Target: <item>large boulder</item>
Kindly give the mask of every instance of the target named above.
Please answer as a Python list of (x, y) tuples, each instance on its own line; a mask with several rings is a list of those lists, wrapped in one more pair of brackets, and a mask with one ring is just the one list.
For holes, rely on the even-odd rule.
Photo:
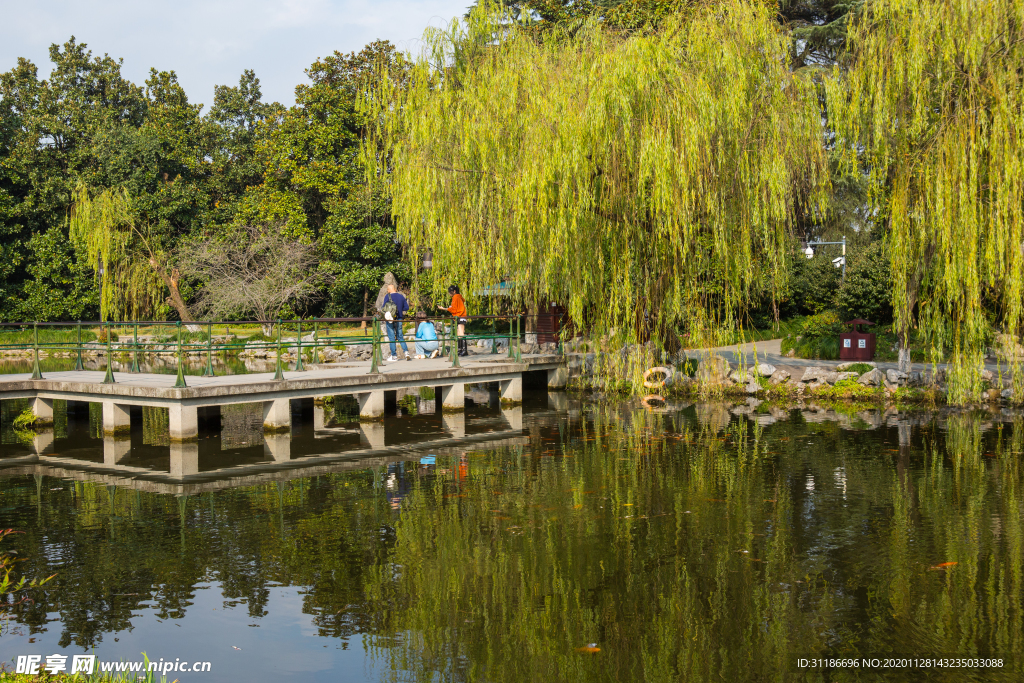
[(729, 379), (738, 384), (744, 384), (752, 380), (753, 376), (751, 372), (741, 369), (737, 369), (729, 373)]
[(776, 369), (772, 374), (769, 381), (773, 384), (776, 385), (786, 382), (791, 378), (791, 374), (788, 370), (782, 369)]
[(885, 374), (876, 367), (860, 376), (858, 380), (859, 383), (865, 386), (880, 386), (885, 380)]
[(728, 378), (730, 370), (729, 363), (723, 358), (716, 356), (706, 359), (700, 363), (696, 371), (694, 379), (703, 384), (712, 384), (724, 382)]
[(827, 383), (829, 378), (830, 374), (835, 374), (817, 366), (813, 366), (805, 368), (804, 373), (800, 380), (803, 383), (815, 382), (819, 383)]
[(858, 374), (854, 372), (838, 372), (834, 373), (831, 373), (835, 375), (834, 381), (829, 382), (834, 384), (834, 383), (858, 377)]
[(908, 374), (894, 369), (888, 369), (885, 374), (886, 376), (886, 380), (891, 384), (899, 386), (906, 382), (908, 378)]
[(771, 377), (776, 371), (776, 367), (768, 363), (763, 362), (754, 366), (752, 372), (761, 377)]

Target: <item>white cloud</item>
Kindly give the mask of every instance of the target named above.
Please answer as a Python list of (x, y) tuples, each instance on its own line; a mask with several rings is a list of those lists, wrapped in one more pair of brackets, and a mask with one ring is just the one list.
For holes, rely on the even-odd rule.
[(8, 0), (0, 24), (0, 72), (11, 69), (22, 56), (35, 62), (42, 77), (50, 72), (48, 49), (51, 43), (63, 44), (73, 35), (95, 53), (124, 59), (123, 75), (141, 85), (152, 68), (176, 71), (192, 102), (211, 103), (214, 84), (236, 84), (243, 69), (252, 68), (260, 78), (265, 99), (292, 104), (294, 86), (306, 81), (303, 70), (319, 57), (338, 51), (351, 52), (376, 39), (388, 39), (404, 50), (415, 50), (425, 27), (442, 25), (463, 14), (472, 0), (180, 0), (164, 3), (129, 2), (125, 0), (35, 0), (19, 3)]

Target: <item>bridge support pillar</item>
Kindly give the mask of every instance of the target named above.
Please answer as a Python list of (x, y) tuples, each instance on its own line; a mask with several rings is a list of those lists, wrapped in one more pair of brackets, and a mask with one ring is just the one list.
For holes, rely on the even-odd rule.
[(500, 381), (501, 404), (505, 405), (514, 405), (522, 403), (522, 379), (521, 375), (519, 377), (512, 379)]
[(171, 441), (170, 448), (170, 476), (179, 478), (190, 475), (198, 474), (199, 447), (197, 441)]
[(362, 439), (360, 440), (365, 440), (369, 448), (375, 450), (385, 448), (385, 431), (383, 423), (379, 422), (360, 422), (360, 428)]
[(36, 426), (48, 425), (52, 425), (53, 421), (53, 403), (52, 399), (45, 399), (37, 397), (33, 399), (32, 410), (36, 417)]
[(289, 399), (276, 399), (263, 402), (263, 428), (265, 433), (290, 433), (291, 425), (291, 408)]
[(318, 403), (314, 400), (313, 413), (313, 423), (314, 431), (322, 430), (326, 427), (325, 412), (322, 401)]
[(35, 432), (32, 441), (32, 447), (34, 454), (41, 455), (52, 448), (54, 440), (54, 434), (52, 429), (44, 429)]
[(122, 437), (110, 436), (105, 436), (103, 447), (103, 459), (104, 465), (111, 466), (119, 464), (123, 461), (130, 455), (131, 447), (131, 439)]
[(511, 406), (507, 407), (503, 407), (501, 411), (503, 416), (510, 425), (511, 429), (520, 430), (523, 428), (523, 412), (521, 406)]
[(272, 460), (276, 462), (282, 462), (290, 460), (290, 455), (291, 435), (286, 433), (269, 433), (264, 435), (264, 453)]
[(446, 412), (442, 413), (442, 417), (444, 429), (451, 434), (453, 438), (460, 439), (466, 436), (465, 419), (465, 411), (461, 412)]
[(446, 413), (451, 412), (461, 412), (465, 410), (465, 397), (464, 384), (460, 383), (441, 387), (442, 403), (442, 412)]
[(547, 385), (549, 389), (564, 389), (568, 382), (568, 369), (564, 366), (560, 366), (557, 368), (547, 370)]
[(357, 398), (359, 403), (361, 420), (376, 420), (381, 419), (384, 415), (385, 399), (383, 390), (358, 393)]
[(547, 396), (548, 402), (548, 408), (559, 411), (566, 411), (568, 406), (567, 394), (564, 392), (549, 392)]
[(169, 408), (169, 438), (172, 443), (177, 442), (194, 441), (198, 436), (198, 407), (179, 404), (171, 404)]
[[(129, 406), (108, 401), (103, 401), (102, 406), (103, 430), (105, 435), (111, 436), (126, 435), (130, 434), (130, 419)], [(173, 408), (171, 422), (173, 426)]]

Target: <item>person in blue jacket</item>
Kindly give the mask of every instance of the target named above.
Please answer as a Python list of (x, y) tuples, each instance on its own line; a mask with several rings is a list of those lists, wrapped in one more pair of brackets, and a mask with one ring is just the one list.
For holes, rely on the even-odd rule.
[(429, 352), (431, 358), (437, 357), (439, 351), (436, 330), (432, 322), (427, 321), (425, 311), (420, 311), (415, 315), (417, 323), (415, 347), (417, 359), (426, 359)]
[[(390, 357), (384, 360), (391, 362), (397, 361), (396, 337), (400, 343), (407, 360), (412, 360), (404, 336), (402, 320), (405, 314), (409, 309), (408, 302), (404, 295), (398, 292), (396, 285), (388, 285), (388, 292), (383, 302), (382, 309), (385, 314), (385, 323), (390, 344)], [(393, 303), (393, 307), (388, 305)]]

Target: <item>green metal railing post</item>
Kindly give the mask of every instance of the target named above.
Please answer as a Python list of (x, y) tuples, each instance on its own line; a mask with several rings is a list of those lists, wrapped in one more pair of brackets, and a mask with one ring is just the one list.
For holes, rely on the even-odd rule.
[(212, 322), (208, 322), (207, 366), (203, 374), (204, 377), (211, 377), (215, 375), (212, 363)]
[(373, 328), (372, 339), (371, 367), (368, 374), (375, 374), (379, 373), (379, 359), (378, 354), (380, 353), (379, 342), (379, 326), (375, 315), (372, 320)]
[(115, 383), (112, 367), (113, 367), (112, 346), (112, 333), (110, 324), (108, 321), (106, 328), (107, 343), (106, 358), (106, 371), (103, 383), (108, 384)]
[(297, 332), (297, 358), (295, 370), (298, 371), (303, 371), (304, 367), (302, 353), (302, 332), (301, 319), (298, 323)]
[(39, 363), (38, 340), (38, 334), (37, 323), (33, 322), (33, 348), (34, 354), (33, 369), (31, 377), (33, 379), (43, 379)]
[(82, 350), (81, 323), (80, 319), (77, 323), (77, 359), (75, 369), (76, 371), (80, 371), (84, 369), (82, 357)]
[(496, 345), (496, 320), (492, 316), (491, 320), (492, 324), (491, 337), (491, 354), (495, 354), (497, 352)]
[(177, 377), (173, 388), (184, 388), (187, 386), (185, 381), (183, 372), (181, 328), (181, 321), (177, 321)]
[(521, 316), (517, 316), (516, 323), (516, 354), (515, 358), (517, 362), (522, 362), (521, 347)]
[(512, 338), (513, 326), (511, 316), (508, 321), (509, 325), (509, 331), (507, 340), (508, 342), (508, 358), (513, 360), (514, 356), (514, 351), (512, 343)]
[(282, 381), (285, 379), (282, 365), (282, 347), (281, 324), (281, 320), (277, 319), (277, 345), (276, 368), (274, 380), (278, 381)]
[(313, 348), (311, 354), (311, 362), (315, 364), (319, 362), (318, 353), (318, 322), (316, 321), (314, 322), (313, 343), (314, 341)]
[(453, 318), (451, 329), (450, 353), (451, 367), (456, 368), (461, 367), (460, 365), (458, 353), (458, 341), (459, 339), (457, 329), (457, 318)]
[(141, 371), (139, 363), (139, 354), (138, 331), (138, 325), (137, 321), (134, 325), (134, 343), (133, 362), (131, 370), (132, 373), (138, 373)]

